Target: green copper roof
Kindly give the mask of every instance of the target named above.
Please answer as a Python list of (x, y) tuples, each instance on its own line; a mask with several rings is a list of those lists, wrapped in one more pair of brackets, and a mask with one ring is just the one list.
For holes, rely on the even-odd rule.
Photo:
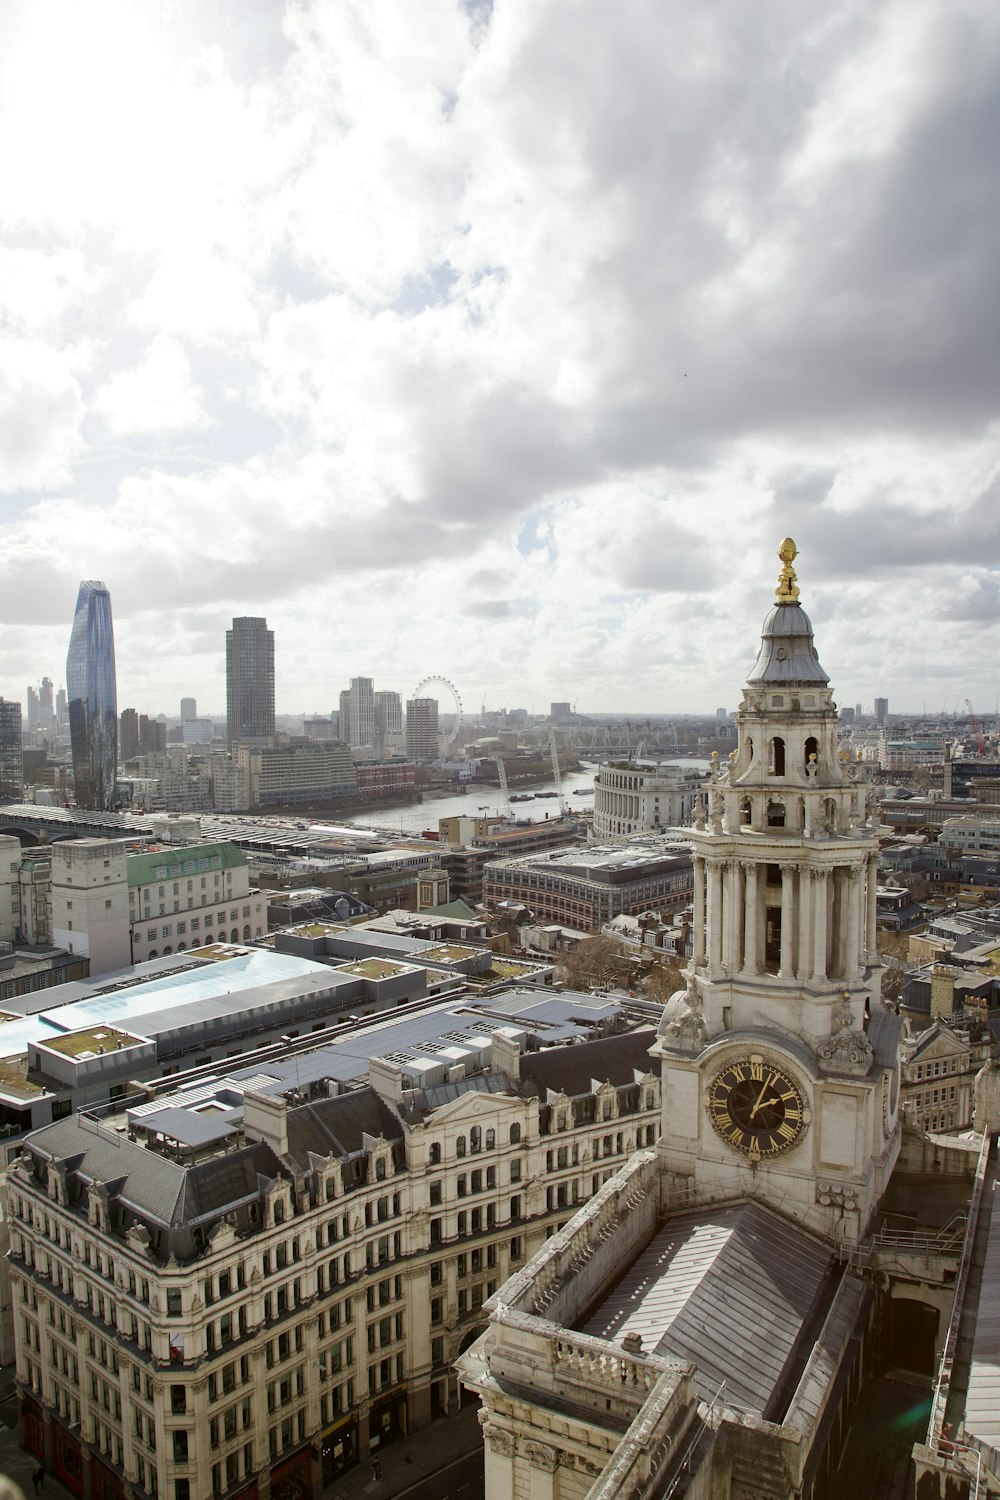
[(246, 866), (245, 856), (235, 844), (227, 842), (165, 849), (152, 853), (130, 856), (127, 861), (127, 875), (129, 887), (134, 887), (210, 873), (215, 871)]

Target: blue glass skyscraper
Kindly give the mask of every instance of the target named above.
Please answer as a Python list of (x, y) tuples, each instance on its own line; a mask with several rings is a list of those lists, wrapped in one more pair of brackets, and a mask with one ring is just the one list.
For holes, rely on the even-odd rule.
[(117, 761), (117, 702), (114, 643), (110, 594), (103, 582), (84, 580), (80, 585), (67, 659), (67, 691), (76, 803), (81, 809), (108, 810), (114, 804)]

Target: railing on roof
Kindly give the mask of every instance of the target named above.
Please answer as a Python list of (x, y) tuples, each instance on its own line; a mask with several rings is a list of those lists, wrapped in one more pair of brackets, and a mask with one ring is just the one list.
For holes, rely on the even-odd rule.
[(978, 1159), (973, 1191), (969, 1207), (968, 1218), (956, 1280), (952, 1311), (934, 1392), (928, 1430), (928, 1446), (940, 1449), (941, 1441), (951, 1441), (944, 1438), (945, 1414), (957, 1349), (959, 1332), (970, 1271), (973, 1246), (979, 1222), (988, 1162), (995, 1145), (995, 1137), (985, 1132)]

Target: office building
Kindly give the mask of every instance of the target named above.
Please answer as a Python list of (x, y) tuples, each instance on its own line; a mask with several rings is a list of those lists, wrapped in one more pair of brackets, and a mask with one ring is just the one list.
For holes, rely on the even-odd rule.
[(550, 707), (550, 717), (554, 723), (563, 723), (570, 719), (572, 711), (570, 702), (551, 702)]
[(51, 881), (52, 939), (55, 945), (72, 954), (88, 959), (90, 976), (94, 976), (128, 966), (131, 962), (126, 845), (122, 840), (85, 838), (59, 841), (52, 846)]
[(438, 701), (430, 698), (407, 700), (406, 709), (406, 754), (412, 761), (428, 763), (439, 758)]
[(126, 708), (121, 711), (119, 722), (119, 750), (121, 762), (125, 763), (137, 755), (140, 747), (139, 716), (135, 708)]
[(257, 748), (238, 746), (233, 756), (242, 780), (243, 807), (256, 808), (312, 805), (319, 807), (354, 798), (357, 787), (355, 769), (349, 748), (339, 740), (278, 748)]
[(667, 916), (689, 905), (692, 897), (692, 865), (689, 845), (652, 838), (630, 844), (553, 851), (491, 861), (483, 866), (483, 899), (491, 907), (508, 901), (526, 906), (539, 923), (556, 923), (584, 932), (597, 931), (619, 915), (638, 915), (651, 910)]
[(237, 617), (226, 634), (227, 735), (229, 745), (245, 744), (258, 745), (271, 739), (275, 732), (275, 678), (274, 633), (267, 628), (266, 619), (258, 617)]
[(110, 593), (101, 581), (83, 581), (80, 586), (67, 657), (67, 690), (76, 806), (84, 809), (106, 811), (113, 807), (115, 796), (118, 721), (114, 643)]
[(874, 699), (874, 715), (877, 725), (881, 726), (885, 725), (888, 719), (888, 699), (883, 697)]
[[(152, 1084), (95, 1118), (78, 1114), (35, 1132), (10, 1170), (9, 1217), (22, 1438), (62, 1483), (96, 1496), (136, 1495), (205, 1500), (232, 1492), (310, 1497), (401, 1435), (459, 1407), (452, 1360), (482, 1321), (485, 1300), (638, 1148), (654, 1141), (659, 1119), (659, 1077), (648, 1055), (653, 1030), (601, 1036), (602, 1027), (622, 1025), (612, 1001), (514, 991), (478, 1017), (466, 1002), (360, 1032), (353, 1043), (280, 1059), (271, 1050), (247, 1068)], [(90, 1070), (139, 1044), (117, 1030), (104, 1057), (85, 1059)], [(56, 1038), (49, 1052), (61, 1072), (74, 1062)]]
[(20, 801), (23, 794), (22, 712), (20, 704), (0, 698), (0, 801)]
[(405, 745), (402, 702), (400, 693), (387, 690), (377, 690), (374, 695), (375, 709), (376, 741), (380, 752), (384, 754), (388, 751), (402, 750)]
[(196, 699), (192, 697), (183, 697), (180, 701), (180, 717), (182, 722), (197, 718), (197, 706)]
[(374, 747), (376, 743), (375, 697), (372, 679), (364, 677), (353, 677), (346, 693), (342, 693), (340, 699), (340, 714), (341, 736), (353, 748), (360, 749)]
[(624, 837), (690, 824), (705, 776), (699, 771), (668, 764), (646, 765), (629, 762), (609, 762), (599, 768), (595, 777), (593, 831), (596, 839)]

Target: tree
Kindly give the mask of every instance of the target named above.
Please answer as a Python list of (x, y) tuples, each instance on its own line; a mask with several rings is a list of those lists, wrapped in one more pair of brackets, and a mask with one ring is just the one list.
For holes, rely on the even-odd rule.
[(628, 985), (632, 966), (632, 962), (624, 946), (614, 938), (602, 935), (587, 937), (563, 957), (560, 976), (563, 982), (572, 988), (583, 990), (597, 987), (606, 988)]
[(683, 961), (670, 952), (653, 964), (646, 977), (643, 987), (646, 998), (660, 1004), (665, 1004), (676, 991), (685, 988), (686, 980)]
[(881, 998), (888, 1003), (895, 1004), (901, 999), (908, 951), (908, 937), (903, 933), (880, 930), (877, 934), (877, 953), (883, 960), (885, 965), (881, 980)]

